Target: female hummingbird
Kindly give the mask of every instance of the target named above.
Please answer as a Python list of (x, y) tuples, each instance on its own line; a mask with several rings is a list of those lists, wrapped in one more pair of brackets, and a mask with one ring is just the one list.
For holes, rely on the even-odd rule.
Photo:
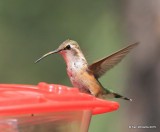
[(34, 62), (36, 63), (40, 61), (42, 59), (52, 54), (57, 53), (61, 54), (65, 61), (67, 66), (67, 73), (73, 86), (79, 88), (80, 91), (86, 93), (90, 94), (96, 97), (104, 99), (109, 98), (120, 98), (131, 101), (132, 100), (108, 89), (105, 89), (98, 80), (100, 77), (117, 64), (136, 46), (139, 44), (137, 43), (135, 43), (124, 48), (90, 65), (89, 66), (77, 42), (73, 40), (66, 40), (55, 50), (47, 53), (37, 60)]

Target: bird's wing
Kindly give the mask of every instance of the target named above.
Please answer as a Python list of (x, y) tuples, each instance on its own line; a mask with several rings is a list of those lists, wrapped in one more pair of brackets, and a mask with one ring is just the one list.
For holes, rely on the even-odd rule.
[(133, 48), (139, 44), (140, 43), (136, 43), (132, 44), (112, 54), (111, 55), (104, 58), (90, 65), (89, 68), (90, 71), (93, 72), (94, 76), (97, 78), (101, 77), (104, 73), (112, 68), (122, 60)]

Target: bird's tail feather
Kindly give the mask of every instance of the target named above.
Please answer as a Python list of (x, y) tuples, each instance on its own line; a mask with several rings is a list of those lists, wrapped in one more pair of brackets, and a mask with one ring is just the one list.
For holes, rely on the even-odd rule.
[(119, 94), (107, 89), (105, 89), (106, 93), (105, 92), (105, 97), (118, 98), (124, 99), (125, 100), (132, 101), (132, 99), (125, 97)]
[(114, 98), (120, 98), (126, 100), (132, 101), (132, 99), (130, 99), (121, 95), (117, 93), (113, 92), (112, 94), (114, 95)]

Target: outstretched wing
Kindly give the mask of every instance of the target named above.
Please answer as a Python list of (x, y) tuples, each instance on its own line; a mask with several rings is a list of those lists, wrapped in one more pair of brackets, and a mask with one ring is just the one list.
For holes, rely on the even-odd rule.
[(94, 63), (89, 66), (89, 70), (91, 70), (96, 78), (97, 78), (101, 77), (104, 73), (112, 68), (122, 60), (133, 48), (139, 44), (140, 43), (135, 43), (133, 44), (132, 44), (122, 49), (117, 52), (116, 52), (105, 58), (101, 59), (101, 60)]

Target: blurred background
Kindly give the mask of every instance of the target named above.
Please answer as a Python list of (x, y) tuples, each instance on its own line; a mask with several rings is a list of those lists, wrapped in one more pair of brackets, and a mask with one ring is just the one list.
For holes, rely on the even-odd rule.
[[(133, 99), (133, 102), (129, 102), (122, 100), (114, 100), (120, 103), (120, 109), (111, 113), (94, 116), (91, 121), (89, 132), (122, 132), (120, 131), (129, 132), (135, 131), (138, 132), (156, 132), (160, 131), (159, 125), (160, 117), (160, 34), (160, 1), (158, 0), (102, 0), (97, 1), (87, 0), (83, 1), (77, 0), (65, 0), (61, 1), (57, 0), (0, 0), (0, 83), (36, 84), (40, 81), (71, 86), (69, 79), (66, 73), (66, 67), (61, 55), (53, 55), (34, 65), (34, 61), (42, 55), (47, 52), (55, 49), (64, 41), (69, 38), (77, 41), (84, 53), (89, 63), (106, 56), (128, 45), (136, 42), (140, 42), (140, 45), (136, 48), (117, 66), (101, 78), (100, 81), (104, 86)], [(138, 126), (154, 126), (157, 128), (145, 129), (138, 129)]]

